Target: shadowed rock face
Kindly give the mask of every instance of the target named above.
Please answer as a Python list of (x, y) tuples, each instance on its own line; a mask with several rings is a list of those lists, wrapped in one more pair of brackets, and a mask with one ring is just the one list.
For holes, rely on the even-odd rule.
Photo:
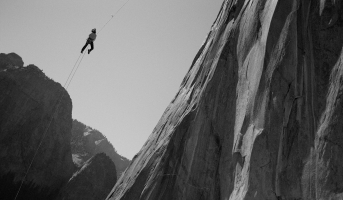
[[(31, 65), (23, 68), (23, 60), (17, 55), (13, 53), (9, 54), (0, 54), (0, 161), (0, 193), (1, 199), (13, 199), (26, 172), (32, 162), (30, 169), (17, 199), (51, 199), (52, 195), (71, 177), (74, 167), (72, 160), (70, 145), (70, 132), (72, 123), (71, 114), (72, 105), (70, 97), (60, 84), (56, 83), (44, 75), (44, 73), (35, 66)], [(57, 103), (61, 99), (58, 111), (56, 112)], [(32, 161), (39, 145), (40, 147), (33, 162)], [(47, 129), (50, 123), (50, 128)]]
[(108, 156), (104, 153), (99, 153), (94, 156), (85, 163), (80, 170), (76, 173), (72, 177), (62, 190), (60, 199), (67, 200), (100, 200), (106, 198), (108, 193), (114, 185), (117, 179), (116, 173), (116, 169), (114, 164)]
[(133, 160), (123, 176), (119, 179), (107, 198), (113, 200), (173, 200), (177, 199), (198, 200), (224, 200), (257, 199), (261, 200), (294, 199), (343, 199), (343, 101), (343, 56), (342, 52), (343, 34), (343, 22), (341, 1), (310, 0), (225, 0), (208, 36), (195, 58), (175, 97), (165, 111), (150, 137)]
[(1, 53), (0, 54), (0, 58), (2, 65), (7, 65), (7, 66), (9, 65), (14, 66), (23, 67), (24, 63), (21, 57), (18, 55), (14, 53), (5, 54)]
[(114, 163), (116, 167), (117, 171), (117, 177), (119, 177), (129, 164), (130, 160), (118, 154), (111, 143), (107, 139), (102, 133), (76, 120), (73, 120), (72, 134), (71, 143), (73, 158), (75, 164), (80, 167), (90, 158), (98, 153), (104, 152), (108, 156), (109, 156)]

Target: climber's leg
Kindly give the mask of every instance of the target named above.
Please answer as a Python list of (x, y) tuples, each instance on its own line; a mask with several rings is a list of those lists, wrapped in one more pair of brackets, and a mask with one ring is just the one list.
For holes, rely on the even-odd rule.
[(92, 42), (90, 42), (91, 47), (88, 51), (88, 55), (94, 48), (94, 43)]
[(81, 51), (82, 54), (84, 50), (87, 46), (88, 44), (88, 40), (85, 45), (83, 47)]

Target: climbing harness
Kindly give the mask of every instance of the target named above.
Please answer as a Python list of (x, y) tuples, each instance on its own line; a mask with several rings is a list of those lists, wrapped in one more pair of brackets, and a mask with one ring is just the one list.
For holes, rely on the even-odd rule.
[[(22, 180), (19, 188), (14, 199), (15, 200), (16, 200), (19, 194), (24, 182), (33, 163), (43, 142), (52, 122), (52, 121), (57, 113), (58, 112), (61, 101), (63, 99), (65, 92), (62, 91), (62, 94), (58, 101), (55, 105), (56, 107), (50, 120), (47, 127), (44, 132), (37, 148), (26, 172)], [(82, 61), (85, 54), (86, 53), (81, 53), (78, 58), (73, 67), (63, 87), (64, 87), (67, 92), (67, 90), (70, 84), (80, 65)], [(99, 34), (105, 27), (120, 11), (130, 0), (127, 0), (111, 17), (104, 25), (100, 30), (98, 33)]]

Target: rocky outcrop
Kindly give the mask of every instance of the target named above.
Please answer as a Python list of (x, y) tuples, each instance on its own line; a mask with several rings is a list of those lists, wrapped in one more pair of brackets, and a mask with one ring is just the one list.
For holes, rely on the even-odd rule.
[(115, 166), (111, 159), (104, 153), (99, 153), (94, 156), (85, 163), (80, 170), (76, 173), (72, 177), (62, 190), (61, 194), (60, 199), (67, 200), (100, 200), (105, 198), (115, 184), (117, 179)]
[(59, 190), (61, 186), (67, 182), (73, 173), (74, 167), (72, 160), (70, 144), (70, 132), (72, 124), (71, 112), (72, 106), (71, 100), (68, 94), (61, 85), (46, 77), (43, 72), (33, 65), (23, 67), (23, 60), (17, 55), (13, 53), (9, 54), (0, 54), (0, 161), (0, 193), (1, 199), (13, 199), (16, 194), (24, 177), (26, 177), (17, 199), (50, 199)]
[(117, 177), (119, 177), (129, 164), (130, 160), (118, 154), (111, 143), (107, 139), (102, 133), (76, 120), (73, 120), (72, 134), (71, 143), (73, 158), (75, 164), (80, 167), (90, 158), (98, 153), (104, 153), (111, 158), (115, 165), (117, 170)]
[(195, 58), (175, 97), (165, 111), (150, 137), (111, 191), (107, 198), (113, 200), (174, 200), (178, 199), (191, 200), (236, 200), (247, 199), (270, 200), (285, 199), (290, 200), (343, 199), (343, 161), (340, 157), (343, 153), (343, 54), (342, 50), (343, 38), (343, 22), (341, 1), (310, 0), (225, 0), (208, 36)]
[(13, 67), (17, 66), (18, 67), (23, 67), (24, 65), (24, 63), (21, 57), (18, 55), (14, 53), (4, 54), (5, 53), (0, 53), (1, 66), (2, 65), (4, 67), (12, 66)]

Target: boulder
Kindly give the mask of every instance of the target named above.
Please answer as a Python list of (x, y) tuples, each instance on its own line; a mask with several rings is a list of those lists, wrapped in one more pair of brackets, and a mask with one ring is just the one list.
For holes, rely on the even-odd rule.
[(14, 66), (23, 67), (24, 65), (24, 63), (21, 57), (15, 53), (12, 53), (14, 52), (8, 54), (0, 53), (0, 59), (2, 63), (6, 63)]

